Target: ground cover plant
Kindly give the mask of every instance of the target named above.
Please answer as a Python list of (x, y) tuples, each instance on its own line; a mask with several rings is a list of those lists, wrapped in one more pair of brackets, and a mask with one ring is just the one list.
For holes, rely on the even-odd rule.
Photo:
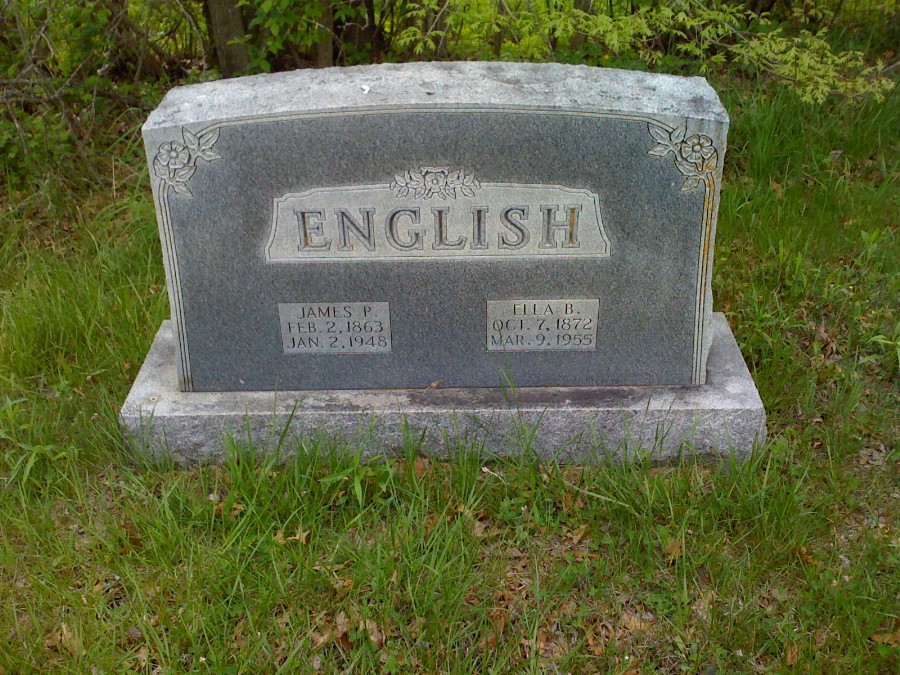
[[(149, 184), (139, 139), (140, 109), (102, 109), (82, 147), (58, 158), (53, 148), (69, 125), (48, 116), (21, 173), (7, 173), (0, 211), (0, 673), (588, 672), (897, 672), (900, 635), (900, 488), (897, 439), (900, 402), (900, 277), (897, 235), (900, 108), (895, 92), (882, 101), (836, 98), (812, 106), (770, 78), (715, 71), (710, 76), (732, 116), (716, 251), (715, 304), (729, 318), (769, 413), (769, 439), (744, 465), (683, 461), (659, 467), (635, 448), (629, 462), (569, 467), (536, 460), (526, 427), (501, 459), (476, 443), (457, 445), (448, 460), (433, 459), (412, 429), (401, 446), (361, 463), (365, 439), (310, 438), (261, 457), (241, 438), (226, 440), (229, 460), (222, 466), (180, 468), (134, 456), (120, 442), (115, 415), (168, 308)], [(130, 93), (151, 106), (160, 83)]]

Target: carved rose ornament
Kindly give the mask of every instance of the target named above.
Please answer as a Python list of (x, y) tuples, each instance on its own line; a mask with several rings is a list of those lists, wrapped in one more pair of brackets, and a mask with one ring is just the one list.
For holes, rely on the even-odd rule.
[(647, 154), (659, 157), (665, 157), (670, 153), (674, 154), (676, 167), (685, 178), (681, 188), (682, 193), (692, 190), (711, 177), (718, 165), (718, 153), (711, 140), (708, 136), (696, 134), (687, 137), (687, 124), (685, 123), (671, 131), (649, 122), (648, 127), (650, 135), (658, 142)]
[(186, 196), (193, 196), (188, 186), (189, 181), (196, 171), (196, 163), (199, 158), (209, 162), (222, 158), (219, 154), (212, 149), (219, 137), (219, 129), (208, 130), (197, 135), (186, 129), (182, 129), (183, 143), (179, 141), (168, 141), (161, 144), (153, 161), (153, 170), (155, 175), (162, 180), (166, 188), (171, 187), (176, 193)]
[(418, 171), (411, 170), (395, 175), (390, 187), (398, 197), (405, 197), (411, 194), (416, 199), (429, 199), (436, 197), (443, 199), (457, 199), (457, 191), (465, 196), (474, 196), (476, 190), (480, 189), (480, 184), (473, 173), (466, 173), (462, 170), (451, 171), (449, 167), (420, 167)]

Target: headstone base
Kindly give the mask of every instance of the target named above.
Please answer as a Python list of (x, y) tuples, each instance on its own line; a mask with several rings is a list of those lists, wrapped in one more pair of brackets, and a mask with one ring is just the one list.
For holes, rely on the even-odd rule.
[(120, 422), (125, 439), (140, 452), (169, 456), (179, 463), (214, 462), (223, 460), (226, 436), (251, 441), (260, 452), (274, 448), (281, 437), (302, 436), (324, 434), (342, 437), (374, 454), (401, 448), (404, 428), (419, 438), (425, 430), (421, 449), (439, 456), (467, 441), (496, 454), (517, 454), (528, 448), (549, 459), (565, 462), (589, 462), (605, 456), (651, 454), (656, 459), (668, 459), (683, 454), (744, 457), (766, 437), (765, 410), (724, 314), (713, 315), (712, 344), (707, 363), (707, 384), (700, 386), (647, 387), (568, 387), (285, 391), (208, 393), (182, 392), (177, 389), (176, 346), (170, 321), (164, 321), (121, 411)]

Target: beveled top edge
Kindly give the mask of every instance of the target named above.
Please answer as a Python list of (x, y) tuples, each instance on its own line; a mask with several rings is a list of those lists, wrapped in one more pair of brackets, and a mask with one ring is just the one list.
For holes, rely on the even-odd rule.
[(492, 62), (423, 62), (415, 63), (309, 69), (242, 77), (173, 88), (148, 118), (142, 130), (209, 123), (226, 120), (308, 113), (389, 108), (502, 108), (616, 112), (699, 119), (728, 124), (728, 116), (716, 93), (703, 77), (686, 77), (577, 65)]

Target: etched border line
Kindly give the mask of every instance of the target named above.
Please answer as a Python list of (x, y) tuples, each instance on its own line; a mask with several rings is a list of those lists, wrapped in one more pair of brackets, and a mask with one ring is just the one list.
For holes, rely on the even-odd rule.
[[(673, 127), (650, 115), (605, 111), (562, 110), (548, 108), (521, 106), (437, 106), (422, 105), (405, 107), (376, 107), (273, 114), (261, 116), (245, 116), (212, 122), (193, 135), (198, 138), (209, 138), (214, 131), (216, 140), (221, 129), (228, 127), (305, 119), (412, 113), (456, 114), (471, 113), (538, 114), (538, 115), (622, 120), (642, 122), (666, 131), (670, 139), (679, 127)], [(692, 384), (700, 384), (702, 380), (703, 317), (706, 298), (706, 286), (709, 276), (711, 248), (710, 243), (715, 221), (714, 195), (716, 185), (721, 178), (721, 167), (717, 167), (712, 175), (704, 175), (694, 188), (703, 185), (705, 192), (701, 239), (698, 261), (698, 285), (695, 315), (695, 328), (692, 373)], [(187, 345), (187, 337), (184, 319), (182, 293), (177, 271), (177, 252), (171, 227), (168, 199), (169, 182), (159, 175), (159, 191), (163, 196), (156, 201), (163, 209), (165, 224), (163, 230), (168, 241), (164, 242), (164, 248), (171, 256), (172, 273), (167, 270), (167, 281), (170, 285), (170, 297), (180, 349), (179, 362), (180, 376), (184, 391), (194, 391)]]

